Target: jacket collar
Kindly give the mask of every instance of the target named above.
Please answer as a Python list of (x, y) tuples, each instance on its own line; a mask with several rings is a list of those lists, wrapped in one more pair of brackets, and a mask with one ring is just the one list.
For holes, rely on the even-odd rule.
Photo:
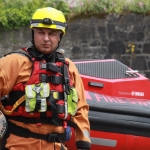
[(31, 56), (35, 58), (37, 60), (43, 60), (43, 59), (47, 62), (55, 62), (56, 57), (56, 53), (55, 52), (51, 54), (47, 54), (46, 56), (46, 54), (42, 54), (42, 53), (38, 51), (34, 45), (32, 45), (32, 46), (27, 49), (27, 50)]

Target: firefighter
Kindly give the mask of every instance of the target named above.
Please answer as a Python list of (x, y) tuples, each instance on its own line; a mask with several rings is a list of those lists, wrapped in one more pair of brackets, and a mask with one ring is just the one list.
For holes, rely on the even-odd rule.
[(32, 46), (27, 48), (23, 48), (7, 54), (2, 58), (0, 60), (0, 95), (2, 99), (0, 108), (7, 118), (8, 128), (3, 140), (3, 149), (16, 150), (67, 150), (67, 145), (63, 143), (71, 138), (71, 127), (75, 129), (75, 142), (77, 149), (83, 150), (89, 150), (91, 146), (90, 137), (90, 127), (88, 117), (89, 106), (86, 102), (83, 84), (77, 69), (74, 64), (70, 59), (64, 57), (62, 53), (57, 52), (61, 39), (65, 33), (66, 25), (66, 21), (62, 12), (52, 7), (44, 7), (36, 10), (30, 21), (30, 26), (32, 33)]

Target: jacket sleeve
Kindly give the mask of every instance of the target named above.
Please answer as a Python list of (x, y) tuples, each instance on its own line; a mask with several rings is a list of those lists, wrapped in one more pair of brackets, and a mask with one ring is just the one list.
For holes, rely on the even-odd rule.
[(90, 133), (90, 126), (88, 116), (89, 107), (86, 101), (84, 90), (84, 88), (82, 80), (75, 65), (74, 64), (71, 60), (67, 59), (67, 60), (69, 63), (69, 71), (73, 84), (77, 91), (78, 95), (78, 101), (77, 112), (73, 118), (73, 122), (77, 124), (77, 126), (75, 130), (75, 135), (76, 145), (77, 149), (89, 149), (91, 148)]
[(1, 58), (0, 61), (0, 98), (4, 96), (9, 94), (9, 93), (12, 89), (14, 86), (14, 85), (18, 83), (27, 81), (30, 76), (31, 72), (32, 64), (27, 57), (23, 56), (19, 54), (11, 54)]

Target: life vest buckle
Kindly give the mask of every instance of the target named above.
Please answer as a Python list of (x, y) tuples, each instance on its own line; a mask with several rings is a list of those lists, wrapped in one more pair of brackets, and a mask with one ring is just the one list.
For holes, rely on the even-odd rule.
[(42, 126), (42, 123), (40, 118), (36, 118), (36, 122), (35, 122), (37, 126)]
[(37, 126), (42, 126), (42, 123), (38, 122), (40, 123), (36, 123)]
[(67, 126), (67, 121), (64, 121), (63, 124), (63, 126), (66, 130)]

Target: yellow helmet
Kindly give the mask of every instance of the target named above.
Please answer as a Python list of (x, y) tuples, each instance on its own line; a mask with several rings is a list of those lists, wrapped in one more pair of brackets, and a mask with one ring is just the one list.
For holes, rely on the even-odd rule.
[(64, 16), (62, 12), (54, 8), (50, 7), (47, 7), (43, 8), (37, 9), (33, 15), (31, 20), (30, 21), (30, 28), (36, 27), (47, 28), (55, 29), (60, 30), (65, 34), (65, 27), (67, 26), (65, 17)]

